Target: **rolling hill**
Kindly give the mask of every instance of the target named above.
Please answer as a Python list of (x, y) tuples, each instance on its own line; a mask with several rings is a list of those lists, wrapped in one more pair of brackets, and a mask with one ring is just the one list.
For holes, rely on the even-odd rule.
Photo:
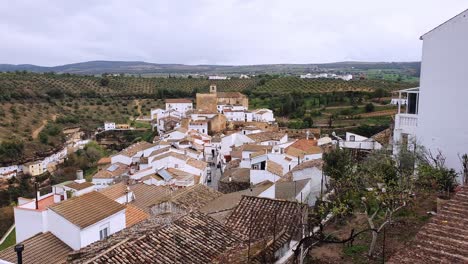
[(273, 64), (232, 66), (226, 65), (195, 65), (173, 64), (161, 64), (138, 61), (90, 61), (85, 62), (48, 67), (28, 64), (15, 65), (11, 64), (0, 64), (0, 72), (27, 71), (41, 73), (47, 72), (68, 73), (86, 75), (91, 75), (107, 73), (147, 74), (248, 74), (262, 74), (266, 73), (275, 74), (298, 74), (316, 71), (331, 70), (349, 72), (354, 72), (365, 71), (370, 69), (393, 70), (417, 74), (420, 68), (420, 62), (343, 62), (316, 64)]

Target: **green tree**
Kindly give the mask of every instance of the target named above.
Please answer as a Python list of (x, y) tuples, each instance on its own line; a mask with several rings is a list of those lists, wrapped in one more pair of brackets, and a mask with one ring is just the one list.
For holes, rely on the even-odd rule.
[(365, 111), (369, 113), (369, 112), (373, 112), (375, 108), (373, 104), (374, 103), (368, 103), (367, 105), (366, 103), (365, 110)]
[(104, 87), (108, 86), (108, 85), (110, 81), (107, 77), (104, 77), (100, 79), (100, 85)]

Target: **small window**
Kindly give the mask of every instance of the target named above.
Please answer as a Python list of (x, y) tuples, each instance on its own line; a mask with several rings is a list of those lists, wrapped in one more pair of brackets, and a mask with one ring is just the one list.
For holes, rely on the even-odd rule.
[(354, 141), (353, 142), (355, 141), (355, 136), (353, 135), (350, 136), (350, 141)]
[(100, 233), (100, 240), (102, 240), (106, 239), (109, 235), (110, 231), (109, 230), (109, 224), (104, 224), (106, 225), (102, 225), (100, 228), (99, 235)]
[(175, 166), (173, 167), (178, 168), (179, 166), (179, 164), (175, 164)]

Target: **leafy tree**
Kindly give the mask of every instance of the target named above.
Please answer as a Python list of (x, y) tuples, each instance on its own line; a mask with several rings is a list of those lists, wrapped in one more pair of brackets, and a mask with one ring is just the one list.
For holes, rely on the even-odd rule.
[(0, 161), (7, 161), (20, 159), (22, 157), (24, 150), (24, 145), (22, 142), (16, 141), (4, 141), (0, 143)]
[(373, 98), (378, 98), (380, 101), (380, 98), (385, 97), (386, 93), (387, 94), (385, 90), (382, 88), (377, 88), (374, 92), (373, 96), (375, 97)]
[(107, 77), (104, 77), (100, 79), (100, 85), (104, 87), (108, 86), (108, 85), (110, 81)]
[(452, 193), (457, 185), (456, 177), (457, 179), (457, 174), (455, 170), (447, 168), (445, 165), (445, 158), (440, 151), (435, 157), (430, 153), (427, 154), (426, 158), (418, 167), (418, 184), (423, 187), (432, 189), (436, 190), (441, 193), (446, 197), (449, 197), (451, 191)]
[(369, 113), (369, 112), (373, 112), (375, 108), (373, 104), (372, 103), (368, 103), (367, 105), (366, 103), (365, 110), (365, 111)]

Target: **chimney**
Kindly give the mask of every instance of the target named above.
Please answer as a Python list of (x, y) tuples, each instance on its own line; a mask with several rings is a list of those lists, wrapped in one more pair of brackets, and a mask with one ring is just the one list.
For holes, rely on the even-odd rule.
[(39, 206), (38, 205), (40, 195), (39, 186), (37, 185), (39, 185), (36, 181), (34, 185), (35, 187), (36, 198), (35, 201), (35, 208), (37, 211)]
[(14, 250), (17, 254), (17, 262), (18, 264), (22, 264), (23, 263), (22, 258), (22, 253), (24, 249), (24, 245), (22, 244), (17, 244), (16, 246), (15, 244)]
[(77, 170), (76, 173), (76, 180), (81, 181), (79, 180), (83, 180), (83, 171), (81, 170)]

